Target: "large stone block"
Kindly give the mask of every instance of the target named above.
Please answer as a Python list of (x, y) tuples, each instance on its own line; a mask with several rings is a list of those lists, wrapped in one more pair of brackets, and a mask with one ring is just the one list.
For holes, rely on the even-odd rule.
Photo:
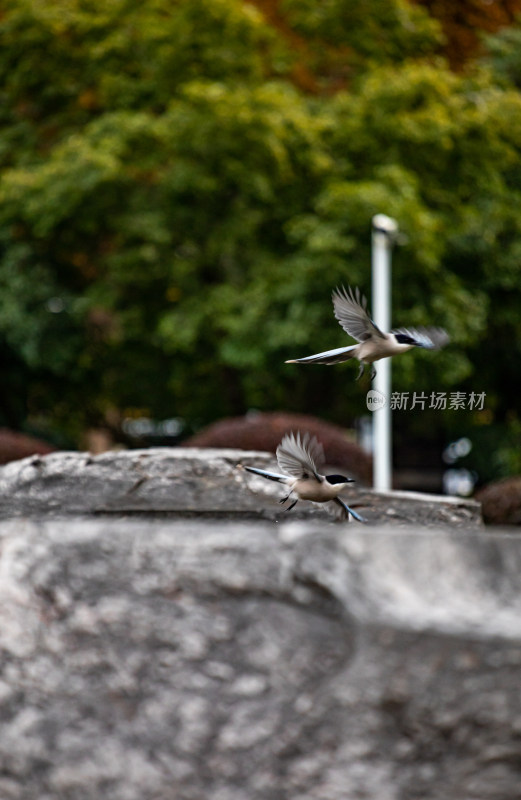
[[(233, 518), (249, 516), (270, 519), (284, 519), (284, 512), (277, 502), (285, 493), (282, 486), (245, 471), (242, 465), (253, 465), (278, 471), (274, 455), (264, 452), (218, 449), (174, 448), (149, 449), (105, 453), (94, 457), (87, 453), (63, 452), (16, 461), (0, 468), (0, 518), (24, 515), (107, 514), (188, 515), (192, 514)], [(360, 488), (355, 485), (343, 495), (350, 505), (363, 510), (363, 514), (372, 522), (416, 522), (426, 525), (449, 524), (453, 526), (479, 524), (481, 520), (480, 505), (472, 500), (406, 492), (382, 493)], [(301, 501), (290, 516), (330, 520), (331, 511)]]
[(117, 519), (103, 516), (89, 519), (15, 519), (0, 523), (0, 793), (2, 800), (298, 800), (513, 800), (521, 784), (521, 540), (511, 532), (342, 525), (321, 521), (301, 522)]

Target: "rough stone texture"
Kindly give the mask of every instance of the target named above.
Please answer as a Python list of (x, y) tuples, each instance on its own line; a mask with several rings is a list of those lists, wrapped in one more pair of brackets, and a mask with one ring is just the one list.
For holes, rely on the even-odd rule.
[(521, 787), (521, 539), (502, 531), (389, 528), (307, 522), (164, 520), (70, 518), (41, 521), (18, 518), (0, 524), (0, 798), (13, 800), (362, 800), (513, 800)]
[[(240, 465), (253, 465), (278, 471), (273, 455), (263, 452), (185, 448), (152, 448), (144, 450), (113, 452), (91, 457), (88, 453), (64, 452), (17, 461), (0, 468), (0, 518), (24, 515), (75, 514), (125, 514), (202, 515), (236, 517), (284, 518), (285, 513), (277, 501), (284, 496), (284, 487), (245, 471)], [(480, 505), (474, 501), (407, 492), (380, 493), (355, 486), (343, 495), (349, 504), (360, 509), (371, 522), (418, 522), (424, 525), (448, 524), (458, 526), (481, 522)], [(291, 518), (331, 519), (331, 510), (301, 501), (290, 513)]]

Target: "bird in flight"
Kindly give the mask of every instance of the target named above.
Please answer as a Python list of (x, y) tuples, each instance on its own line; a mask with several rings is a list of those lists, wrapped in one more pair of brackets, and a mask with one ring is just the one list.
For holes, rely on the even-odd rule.
[[(402, 328), (394, 329), (388, 333), (382, 332), (371, 319), (367, 310), (367, 301), (357, 288), (353, 291), (349, 286), (347, 290), (343, 287), (334, 289), (332, 296), (335, 317), (346, 333), (357, 340), (357, 344), (330, 350), (306, 357), (288, 360), (284, 363), (314, 363), (330, 365), (343, 362), (353, 358), (359, 359), (360, 367), (357, 380), (362, 376), (365, 366), (383, 358), (400, 354), (416, 347), (432, 350), (439, 349), (448, 343), (449, 337), (444, 329), (435, 327)], [(376, 371), (373, 365), (370, 377), (374, 377)]]
[(269, 472), (258, 468), (245, 466), (246, 470), (270, 480), (286, 484), (290, 492), (278, 502), (283, 504), (295, 493), (296, 497), (286, 511), (291, 510), (299, 500), (307, 500), (317, 503), (323, 503), (331, 501), (341, 508), (342, 517), (347, 520), (350, 514), (360, 522), (367, 522), (364, 518), (347, 505), (338, 495), (353, 479), (337, 474), (323, 475), (318, 471), (324, 467), (325, 461), (323, 448), (316, 438), (305, 432), (302, 436), (298, 432), (285, 435), (276, 450), (277, 461), (282, 474)]

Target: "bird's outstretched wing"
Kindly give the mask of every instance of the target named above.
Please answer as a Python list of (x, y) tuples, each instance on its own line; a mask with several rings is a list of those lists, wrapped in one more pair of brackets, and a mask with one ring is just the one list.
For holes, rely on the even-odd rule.
[(316, 438), (304, 433), (302, 437), (298, 431), (297, 434), (291, 433), (285, 436), (277, 448), (276, 453), (278, 463), (281, 471), (291, 476), (298, 478), (314, 476), (318, 481), (322, 480), (319, 472), (325, 461), (323, 448)]
[(365, 297), (361, 295), (357, 287), (354, 292), (349, 286), (347, 290), (343, 287), (337, 288), (333, 291), (332, 296), (335, 316), (345, 332), (360, 342), (366, 341), (371, 338), (377, 338), (384, 339), (385, 335), (375, 324), (371, 319), (366, 309), (367, 301)]
[(394, 329), (390, 332), (396, 336), (408, 337), (415, 346), (433, 350), (437, 350), (442, 348), (450, 341), (450, 337), (443, 328), (435, 327), (421, 327), (417, 328), (404, 328)]

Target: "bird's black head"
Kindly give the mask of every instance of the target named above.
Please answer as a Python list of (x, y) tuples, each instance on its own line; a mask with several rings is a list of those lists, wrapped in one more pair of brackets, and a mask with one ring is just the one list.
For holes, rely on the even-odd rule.
[(339, 474), (326, 475), (326, 480), (331, 484), (337, 484), (342, 483), (355, 482), (355, 479), (349, 478)]
[(417, 345), (417, 343), (415, 339), (409, 335), (404, 333), (395, 333), (394, 336), (397, 342), (402, 344)]

